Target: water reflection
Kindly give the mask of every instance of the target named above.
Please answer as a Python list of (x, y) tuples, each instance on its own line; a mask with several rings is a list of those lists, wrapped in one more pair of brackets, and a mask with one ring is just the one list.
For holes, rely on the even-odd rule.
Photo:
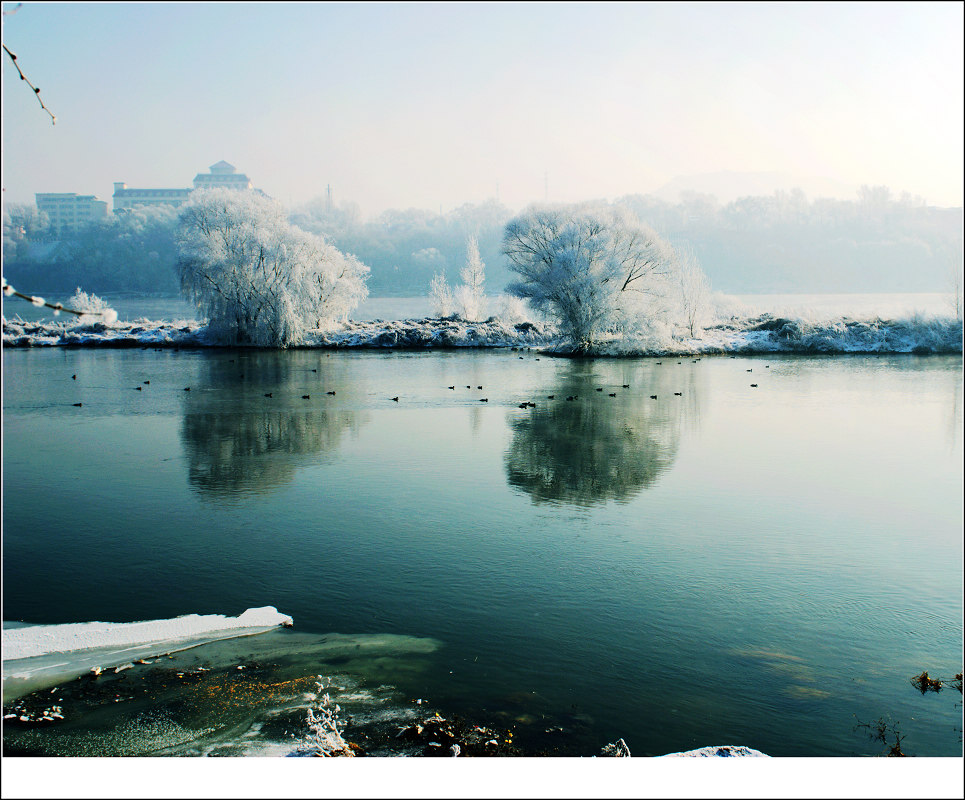
[(205, 496), (222, 499), (272, 491), (291, 482), (298, 467), (336, 453), (346, 433), (356, 434), (368, 417), (352, 408), (353, 398), (363, 391), (356, 375), (349, 382), (345, 362), (307, 351), (253, 352), (212, 354), (201, 369), (199, 383), (186, 391), (181, 436), (189, 464), (189, 484)]
[(694, 370), (676, 365), (676, 369), (642, 361), (625, 362), (618, 367), (598, 362), (574, 362), (557, 385), (545, 388), (535, 407), (519, 411), (509, 420), (514, 434), (505, 458), (508, 484), (529, 494), (535, 503), (562, 502), (584, 507), (609, 501), (626, 502), (653, 483), (673, 465), (685, 421), (696, 424), (699, 403)]

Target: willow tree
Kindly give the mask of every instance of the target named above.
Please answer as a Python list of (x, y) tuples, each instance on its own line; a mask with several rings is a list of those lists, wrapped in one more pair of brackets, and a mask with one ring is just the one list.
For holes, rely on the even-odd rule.
[(503, 239), (503, 251), (519, 279), (509, 284), (508, 292), (528, 300), (534, 309), (555, 318), (562, 333), (576, 351), (590, 351), (605, 338), (640, 336), (666, 322), (671, 309), (677, 263), (673, 249), (649, 227), (621, 208), (605, 206), (578, 205), (534, 207), (507, 223)]
[(179, 272), (182, 290), (207, 317), (210, 337), (221, 343), (281, 347), (297, 344), (307, 330), (330, 326), (342, 320), (368, 295), (365, 281), (369, 268), (352, 256), (343, 254), (320, 237), (290, 225), (280, 204), (256, 192), (220, 189), (195, 192), (180, 212), (177, 236)]

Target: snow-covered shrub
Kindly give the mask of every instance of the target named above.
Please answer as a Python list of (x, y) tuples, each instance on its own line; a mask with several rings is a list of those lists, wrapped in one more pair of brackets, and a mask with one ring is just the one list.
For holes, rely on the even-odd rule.
[(290, 225), (280, 204), (256, 192), (218, 189), (195, 192), (181, 210), (178, 229), (179, 271), (182, 290), (208, 318), (208, 335), (220, 343), (283, 347), (298, 343), (306, 331), (326, 327), (347, 319), (349, 313), (368, 295), (365, 281), (369, 269), (352, 255), (343, 254), (323, 239)]
[(78, 286), (73, 294), (66, 303), (67, 307), (76, 311), (89, 312), (77, 317), (77, 323), (83, 325), (88, 325), (100, 322), (109, 326), (114, 324), (118, 319), (116, 311), (109, 306), (106, 301), (96, 295), (85, 292)]
[(529, 300), (535, 310), (555, 317), (562, 333), (576, 351), (589, 351), (613, 339), (655, 340), (666, 337), (671, 323), (677, 265), (672, 248), (650, 228), (623, 209), (609, 206), (576, 205), (534, 207), (507, 223), (502, 247), (519, 279), (507, 288), (512, 294)]
[(496, 304), (497, 308), (496, 316), (499, 320), (508, 325), (515, 325), (527, 322), (533, 322), (528, 303), (522, 298), (507, 294), (498, 295)]

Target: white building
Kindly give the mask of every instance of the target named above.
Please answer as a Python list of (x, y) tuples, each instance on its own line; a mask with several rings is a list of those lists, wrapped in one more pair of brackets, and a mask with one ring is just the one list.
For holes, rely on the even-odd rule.
[(252, 183), (245, 174), (237, 173), (234, 166), (223, 160), (209, 167), (209, 173), (200, 173), (194, 177), (194, 189), (202, 189), (223, 188), (239, 190), (252, 189)]
[(107, 217), (107, 202), (99, 200), (93, 195), (79, 195), (75, 193), (35, 193), (37, 209), (47, 215), (52, 230), (58, 233), (65, 229), (87, 224)]
[(125, 182), (114, 182), (113, 209), (115, 214), (139, 205), (166, 205), (179, 206), (185, 202), (192, 191), (199, 189), (224, 188), (239, 190), (252, 190), (252, 183), (245, 174), (237, 173), (234, 166), (223, 160), (209, 167), (209, 173), (200, 173), (194, 177), (193, 188), (159, 189), (143, 189), (129, 188)]

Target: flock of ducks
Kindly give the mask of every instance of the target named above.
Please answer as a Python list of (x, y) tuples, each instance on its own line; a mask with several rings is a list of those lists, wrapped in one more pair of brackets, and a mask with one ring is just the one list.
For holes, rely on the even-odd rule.
[[(536, 408), (536, 404), (530, 401), (524, 401), (517, 406), (521, 409)], [(142, 385), (134, 387), (134, 391), (143, 391), (143, 385), (150, 385), (150, 380), (145, 380)], [(572, 402), (579, 399), (579, 395), (570, 395), (565, 398), (566, 401)], [(489, 397), (478, 398), (478, 402), (489, 403)], [(336, 390), (328, 390), (325, 395), (336, 396)], [(311, 400), (311, 394), (303, 394), (300, 399)], [(400, 396), (390, 397), (391, 402), (400, 402)], [(549, 394), (545, 399), (552, 400), (556, 399), (556, 394)], [(264, 398), (273, 398), (273, 392), (264, 393)], [(607, 397), (616, 398), (617, 392), (609, 392)], [(674, 397), (683, 397), (683, 392), (673, 392)], [(72, 403), (73, 407), (82, 407), (82, 402)], [(629, 389), (631, 384), (622, 384), (622, 389)], [(455, 391), (456, 385), (449, 385), (447, 389)], [(597, 387), (595, 391), (603, 393), (604, 387)], [(658, 400), (658, 395), (652, 394), (649, 399)], [(758, 383), (751, 383), (750, 388), (758, 388)], [(483, 385), (476, 385), (475, 390), (483, 390)], [(74, 373), (70, 378), (76, 381), (78, 376)], [(191, 387), (184, 387), (183, 391), (187, 392), (191, 391)], [(660, 366), (664, 362), (656, 360), (655, 365)], [(746, 373), (753, 373), (753, 368), (746, 369)], [(468, 383), (464, 388), (469, 389), (474, 387)], [(692, 363), (698, 363), (701, 359), (693, 359)], [(317, 368), (312, 368), (310, 372), (317, 373)], [(244, 379), (244, 374), (240, 373), (240, 378)], [(228, 363), (234, 363), (233, 359)], [(677, 361), (678, 365), (683, 363)], [(769, 368), (770, 364), (764, 367)]]

